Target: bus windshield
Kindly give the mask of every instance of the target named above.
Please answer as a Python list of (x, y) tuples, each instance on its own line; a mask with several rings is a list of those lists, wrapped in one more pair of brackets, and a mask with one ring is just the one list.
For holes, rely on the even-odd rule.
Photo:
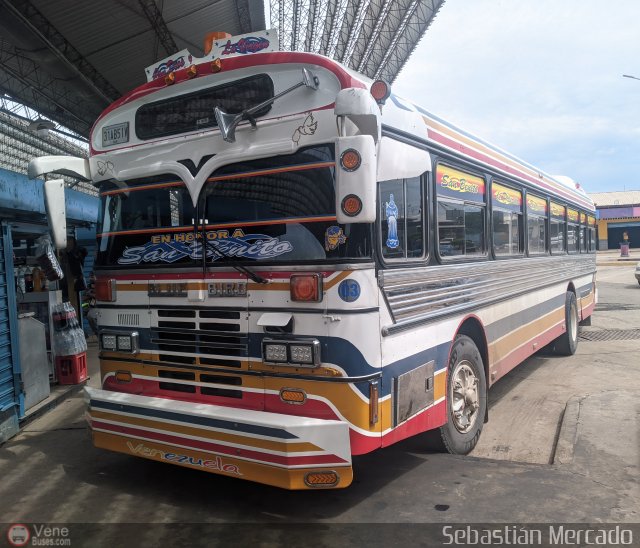
[(209, 177), (201, 195), (197, 215), (183, 182), (161, 178), (133, 182), (121, 188), (114, 183), (106, 183), (101, 190), (101, 219), (97, 265), (115, 267), (182, 265), (202, 261), (203, 252), (209, 265), (244, 263), (279, 264), (353, 261), (372, 258), (372, 226), (359, 224), (337, 224), (335, 210), (335, 162), (333, 145), (304, 148), (294, 154), (232, 164), (219, 169)]

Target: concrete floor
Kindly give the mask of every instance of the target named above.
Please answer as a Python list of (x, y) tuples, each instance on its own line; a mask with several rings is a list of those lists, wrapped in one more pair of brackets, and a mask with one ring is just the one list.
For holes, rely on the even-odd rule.
[[(466, 457), (426, 453), (421, 436), (356, 459), (354, 485), (342, 491), (290, 492), (95, 449), (88, 439), (82, 416), (83, 400), (77, 395), (28, 426), (21, 434), (0, 448), (0, 521), (67, 523), (162, 523), (164, 527), (135, 527), (95, 528), (84, 536), (94, 545), (129, 544), (135, 533), (136, 545), (155, 545), (172, 539), (171, 545), (191, 545), (194, 531), (206, 536), (208, 545), (225, 545), (249, 539), (267, 547), (293, 543), (320, 546), (382, 542), (387, 534), (392, 542), (398, 533), (410, 534), (411, 543), (421, 544), (429, 531), (419, 529), (339, 528), (348, 524), (487, 522), (640, 522), (639, 449), (640, 405), (640, 363), (638, 340), (590, 342), (581, 339), (577, 355), (565, 358), (537, 354), (496, 384), (490, 396), (490, 420), (473, 455)], [(600, 300), (591, 330), (640, 328), (640, 292), (631, 263), (621, 267), (602, 266), (598, 273)], [(211, 528), (170, 529), (176, 523), (218, 523), (213, 534)], [(283, 529), (284, 524), (314, 524), (313, 529)], [(260, 522), (260, 527), (240, 525)]]

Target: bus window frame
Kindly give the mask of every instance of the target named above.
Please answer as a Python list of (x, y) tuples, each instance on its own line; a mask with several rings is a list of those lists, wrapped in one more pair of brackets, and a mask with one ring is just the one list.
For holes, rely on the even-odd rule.
[[(536, 193), (535, 191), (531, 192), (527, 189), (525, 193), (525, 208), (526, 212), (525, 219), (525, 253), (527, 257), (542, 257), (551, 255), (550, 250), (550, 232), (549, 228), (550, 214), (549, 196)], [(544, 218), (545, 235), (544, 239), (545, 249), (543, 252), (539, 252), (531, 253), (530, 249), (529, 232), (529, 220), (530, 216), (526, 202), (529, 195), (536, 198), (546, 201), (546, 213), (544, 216), (536, 214), (531, 214), (537, 218)]]
[[(432, 205), (433, 225), (433, 232), (434, 236), (433, 241), (433, 254), (441, 264), (445, 264), (469, 262), (476, 262), (490, 260), (492, 256), (490, 248), (488, 223), (490, 208), (488, 196), (488, 191), (490, 184), (489, 176), (485, 173), (471, 167), (468, 167), (454, 161), (445, 160), (436, 158), (433, 164), (433, 175), (431, 184), (431, 188), (433, 197)], [(441, 255), (440, 250), (440, 230), (438, 218), (438, 208), (440, 195), (438, 194), (436, 186), (437, 185), (436, 176), (437, 170), (440, 165), (448, 167), (452, 169), (464, 172), (483, 180), (485, 185), (484, 202), (478, 202), (471, 200), (459, 199), (443, 196), (443, 201), (456, 204), (477, 206), (484, 207), (483, 239), (484, 243), (484, 249), (482, 254), (470, 255), (465, 254), (449, 256)]]
[[(567, 212), (568, 206), (566, 203), (558, 201), (554, 201), (552, 197), (549, 197), (549, 214), (548, 218), (549, 228), (549, 254), (553, 256), (568, 255), (568, 217)], [(551, 224), (553, 221), (551, 213), (551, 203), (564, 207), (564, 213), (563, 220), (559, 222), (563, 231), (563, 251), (554, 251), (551, 244)]]
[[(506, 182), (502, 179), (491, 177), (489, 189), (490, 203), (489, 211), (488, 228), (491, 238), (490, 245), (491, 249), (490, 258), (493, 260), (505, 260), (521, 258), (525, 256), (525, 244), (524, 235), (525, 221), (524, 217), (525, 197), (525, 189), (511, 182)], [(493, 201), (493, 185), (494, 183), (520, 193), (522, 202), (519, 217), (519, 228), (520, 232), (518, 240), (518, 244), (520, 248), (518, 253), (497, 255), (495, 251), (494, 231), (493, 218), (495, 210), (502, 211), (509, 211), (500, 207), (494, 208)]]
[[(417, 178), (420, 180), (422, 192), (422, 223), (423, 245), (423, 254), (419, 257), (409, 257), (405, 256), (396, 258), (389, 258), (384, 256), (384, 250), (382, 228), (382, 207), (380, 197), (380, 184), (386, 181), (376, 181), (377, 219), (375, 223), (376, 255), (377, 253), (380, 264), (386, 267), (400, 267), (406, 265), (414, 266), (428, 263), (431, 255), (431, 240), (430, 236), (431, 232), (429, 217), (431, 212), (429, 208), (430, 202), (430, 170), (425, 170), (419, 177), (415, 177), (396, 179), (402, 181), (403, 191), (403, 203), (406, 190), (406, 180)], [(405, 240), (405, 247), (407, 243)]]

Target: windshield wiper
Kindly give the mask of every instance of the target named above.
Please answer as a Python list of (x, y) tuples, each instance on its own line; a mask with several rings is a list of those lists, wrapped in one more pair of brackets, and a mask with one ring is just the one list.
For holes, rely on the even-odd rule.
[[(254, 272), (247, 267), (230, 263), (229, 264), (232, 268), (237, 271), (243, 273), (253, 281), (256, 283), (264, 284), (268, 284), (269, 280), (265, 278)], [(231, 259), (232, 257), (226, 254), (212, 245), (210, 247), (220, 258)], [(206, 248), (205, 246), (203, 255), (205, 256), (205, 263), (206, 261)]]
[(224, 140), (231, 143), (235, 142), (235, 130), (237, 125), (243, 120), (248, 120), (254, 130), (257, 126), (254, 115), (263, 108), (273, 103), (281, 97), (302, 86), (315, 90), (317, 90), (319, 85), (319, 78), (306, 68), (302, 68), (303, 80), (289, 88), (257, 105), (244, 110), (238, 114), (229, 114), (216, 106), (213, 113)]

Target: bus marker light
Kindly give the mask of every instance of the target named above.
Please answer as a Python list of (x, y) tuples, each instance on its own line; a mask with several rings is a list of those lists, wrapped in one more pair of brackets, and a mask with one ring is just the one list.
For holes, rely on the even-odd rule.
[(353, 194), (349, 194), (342, 199), (341, 208), (344, 214), (350, 217), (357, 216), (362, 210), (362, 203), (361, 199), (357, 196)]
[(197, 74), (197, 66), (195, 65), (191, 65), (187, 70), (187, 76), (190, 78), (192, 78), (196, 76)]
[(299, 389), (291, 388), (283, 388), (280, 392), (280, 397), (282, 401), (286, 403), (297, 404), (301, 404), (305, 403), (306, 399), (306, 394), (303, 390)]
[(321, 302), (323, 296), (322, 279), (322, 275), (318, 273), (312, 274), (291, 275), (290, 279), (290, 297), (292, 301), (301, 302)]
[(212, 61), (211, 66), (212, 73), (216, 73), (220, 72), (222, 68), (222, 64), (220, 58), (217, 58)]
[(171, 72), (165, 76), (164, 80), (166, 85), (171, 85), (175, 83), (176, 77), (174, 72)]
[(126, 371), (117, 371), (115, 376), (118, 383), (130, 383), (132, 380), (132, 375), (130, 372)]
[(306, 485), (310, 487), (328, 487), (335, 486), (339, 482), (339, 478), (338, 474), (334, 471), (320, 471), (316, 472), (311, 472), (307, 473), (304, 479)]
[(391, 89), (389, 84), (383, 80), (376, 80), (372, 85), (370, 89), (371, 94), (378, 104), (383, 105), (391, 94)]
[(340, 158), (340, 163), (342, 168), (346, 171), (352, 172), (356, 170), (360, 167), (361, 163), (361, 157), (358, 151), (351, 148), (343, 152)]

